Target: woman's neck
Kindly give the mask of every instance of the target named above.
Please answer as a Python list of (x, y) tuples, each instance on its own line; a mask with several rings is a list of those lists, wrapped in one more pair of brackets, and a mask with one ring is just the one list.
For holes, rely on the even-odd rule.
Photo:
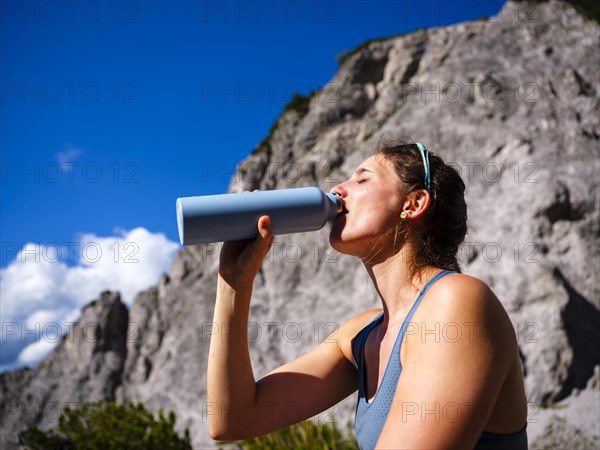
[(395, 328), (400, 326), (406, 315), (420, 291), (427, 282), (439, 269), (431, 266), (427, 266), (411, 276), (412, 265), (408, 263), (414, 260), (414, 253), (409, 246), (405, 245), (401, 250), (383, 260), (365, 265), (368, 272), (382, 302), (384, 313), (383, 329), (385, 330), (390, 326)]

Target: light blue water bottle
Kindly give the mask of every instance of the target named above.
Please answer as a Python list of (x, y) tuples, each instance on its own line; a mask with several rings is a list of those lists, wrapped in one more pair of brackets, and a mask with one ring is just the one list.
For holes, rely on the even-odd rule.
[(327, 193), (316, 187), (307, 187), (276, 190), (177, 198), (176, 205), (178, 230), (181, 245), (190, 245), (253, 238), (258, 235), (257, 227), (258, 219), (263, 215), (270, 215), (273, 234), (284, 234), (318, 230), (328, 222), (334, 220), (342, 211), (343, 207), (340, 197), (335, 194)]

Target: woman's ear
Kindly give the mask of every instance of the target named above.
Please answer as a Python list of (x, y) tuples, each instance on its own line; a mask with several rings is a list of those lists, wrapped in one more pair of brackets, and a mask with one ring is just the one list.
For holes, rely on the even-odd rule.
[(431, 198), (429, 192), (424, 189), (420, 189), (411, 193), (405, 201), (403, 205), (402, 211), (407, 213), (407, 219), (413, 219), (417, 218), (427, 211), (429, 207), (431, 202)]

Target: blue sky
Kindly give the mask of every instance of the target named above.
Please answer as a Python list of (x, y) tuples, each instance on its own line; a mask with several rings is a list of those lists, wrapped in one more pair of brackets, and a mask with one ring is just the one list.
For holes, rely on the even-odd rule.
[[(328, 83), (337, 69), (336, 55), (368, 40), (497, 14), (505, 0), (437, 1), (211, 1), (53, 2), (1, 0), (0, 5), (0, 71), (1, 87), (0, 110), (1, 187), (0, 198), (2, 257), (2, 320), (47, 322), (71, 314), (93, 295), (92, 291), (56, 294), (57, 286), (115, 287), (127, 292), (127, 299), (167, 268), (176, 248), (175, 198), (182, 196), (223, 193), (235, 168), (266, 135), (294, 91), (305, 94)], [(135, 272), (114, 271), (108, 266), (82, 261), (82, 243), (95, 241), (114, 259), (123, 259), (129, 250), (126, 245), (133, 236), (153, 251), (146, 254), (148, 262), (135, 267), (148, 275), (144, 285), (128, 285)], [(27, 242), (52, 247), (59, 255), (24, 261), (21, 252)], [(21, 338), (19, 344), (11, 350), (6, 345), (0, 367), (9, 367), (25, 346), (40, 337)], [(50, 281), (38, 281), (40, 272), (51, 273)], [(117, 248), (105, 239), (112, 237), (122, 246)]]
[[(304, 94), (327, 83), (337, 70), (336, 55), (369, 39), (496, 14), (504, 1), (436, 2), (362, 1), (327, 2), (203, 2), (199, 1), (77, 2), (72, 8), (61, 2), (34, 2), (3, 2), (1, 40), (1, 156), (2, 160), (1, 225), (2, 241), (21, 245), (26, 242), (69, 242), (81, 231), (109, 235), (116, 226), (125, 229), (141, 226), (177, 240), (173, 201), (179, 196), (225, 192), (232, 170), (266, 134), (296, 88)], [(2, 266), (7, 266), (12, 246), (3, 246)], [(211, 175), (215, 163), (226, 170)], [(65, 161), (61, 175), (56, 168), (62, 157)]]

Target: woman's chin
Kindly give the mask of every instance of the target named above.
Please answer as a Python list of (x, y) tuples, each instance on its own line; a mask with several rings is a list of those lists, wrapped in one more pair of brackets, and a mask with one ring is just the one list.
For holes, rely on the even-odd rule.
[(382, 240), (380, 236), (349, 235), (349, 233), (345, 233), (340, 229), (332, 228), (329, 237), (330, 246), (339, 253), (357, 257), (361, 259), (375, 255), (382, 257), (390, 254), (389, 250), (393, 247), (392, 243)]
[(336, 230), (335, 228), (330, 231), (329, 240), (330, 246), (335, 250), (340, 253), (349, 255), (354, 256), (358, 256), (360, 252), (360, 245), (354, 240), (349, 239), (345, 236), (343, 236), (341, 230)]
[(341, 231), (338, 227), (333, 227), (330, 232), (329, 237), (329, 242), (331, 247), (335, 250), (341, 253), (345, 253), (344, 251), (345, 243), (341, 235)]

